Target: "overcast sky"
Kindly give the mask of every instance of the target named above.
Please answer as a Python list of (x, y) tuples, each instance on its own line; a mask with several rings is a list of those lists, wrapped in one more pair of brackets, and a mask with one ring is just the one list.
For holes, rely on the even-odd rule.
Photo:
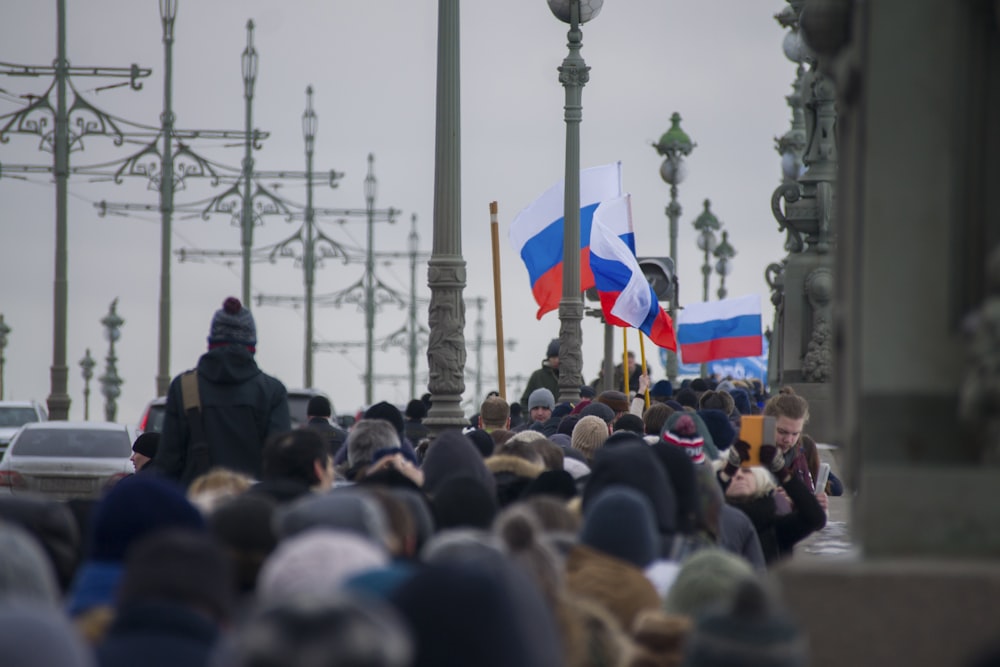
[[(679, 271), (682, 303), (702, 300), (701, 263), (692, 222), (708, 197), (738, 253), (727, 281), (730, 296), (760, 294), (767, 325), (772, 315), (763, 269), (783, 257), (783, 238), (770, 212), (770, 197), (781, 177), (774, 139), (789, 128), (790, 113), (784, 98), (791, 90), (795, 66), (782, 55), (783, 30), (772, 17), (786, 4), (781, 0), (608, 0), (597, 19), (583, 27), (583, 55), (592, 72), (583, 94), (582, 167), (622, 160), (625, 189), (631, 193), (638, 255), (667, 255), (669, 187), (659, 177), (660, 158), (650, 144), (669, 128), (674, 110), (697, 146), (686, 161), (687, 177), (680, 187)], [(271, 134), (254, 156), (259, 170), (305, 169), (301, 122), (307, 85), (313, 85), (318, 123), (314, 168), (346, 172), (337, 189), (316, 188), (316, 206), (363, 209), (366, 155), (374, 153), (378, 208), (395, 207), (403, 212), (395, 226), (376, 226), (376, 251), (405, 251), (411, 213), (417, 215), (421, 249), (430, 252), (432, 239), (437, 3), (432, 0), (283, 0), (180, 0), (174, 34), (173, 95), (177, 129), (244, 129), (244, 104), (240, 60), (246, 41), (246, 19), (254, 19), (258, 66), (253, 125)], [(500, 212), (503, 299), (508, 392), (516, 397), (560, 327), (556, 311), (537, 321), (526, 270), (505, 237), (513, 216), (564, 175), (564, 94), (556, 69), (566, 54), (566, 26), (553, 17), (544, 0), (511, 0), (502, 3), (468, 2), (461, 6), (462, 247), (468, 266), (466, 339), (470, 344), (468, 367), (475, 368), (476, 297), (486, 297), (484, 337), (494, 339), (488, 204), (496, 199)], [(160, 261), (159, 214), (100, 217), (93, 204), (101, 200), (157, 205), (158, 195), (139, 179), (119, 185), (74, 175), (69, 186), (69, 323), (67, 353), (72, 419), (83, 418), (83, 382), (78, 362), (89, 347), (101, 374), (108, 348), (99, 322), (116, 296), (125, 322), (117, 349), (123, 385), (117, 420), (134, 422), (155, 392)], [(5, 353), (5, 398), (46, 400), (52, 359), (55, 191), (50, 174), (24, 176), (0, 171), (0, 311), (12, 330)], [(148, 67), (153, 70), (138, 93), (124, 87), (97, 90), (118, 81), (81, 77), (73, 83), (84, 98), (107, 113), (146, 125), (157, 126), (163, 103), (163, 44), (157, 1), (93, 0), (68, 3), (68, 56), (73, 66)], [(174, 262), (171, 375), (192, 367), (203, 351), (211, 317), (226, 296), (241, 294), (240, 265)], [(56, 2), (48, 0), (9, 6), (0, 25), (0, 62), (47, 66), (56, 58)], [(304, 312), (287, 306), (253, 307), (258, 327), (258, 363), (292, 388), (303, 385)], [(314, 384), (330, 393), (338, 412), (355, 412), (363, 402), (364, 350), (316, 353)], [(173, 229), (174, 249), (239, 250), (239, 231), (227, 216), (192, 218), (177, 214)], [(364, 341), (364, 315), (354, 307), (316, 309), (316, 340)], [(302, 295), (302, 270), (285, 260), (253, 267), (252, 294)], [(405, 349), (393, 348), (376, 354), (376, 373), (401, 376), (375, 385), (375, 397), (402, 404), (409, 400)], [(13, 113), (52, 82), (47, 78), (0, 77), (0, 114)], [(14, 135), (0, 147), (0, 164), (52, 165), (35, 136)], [(326, 262), (317, 274), (316, 294), (339, 291), (362, 277), (364, 265)], [(123, 158), (137, 146), (115, 148), (106, 138), (92, 137), (70, 158), (73, 167)], [(601, 361), (604, 330), (596, 318), (584, 319), (584, 379), (593, 380)], [(255, 244), (266, 245), (290, 236), (301, 223), (270, 216), (255, 232)], [(349, 245), (364, 246), (365, 224), (358, 218), (345, 224), (321, 223), (326, 234)], [(243, 148), (194, 141), (193, 149), (238, 169)], [(381, 280), (408, 294), (409, 264), (401, 261), (376, 269)], [(390, 307), (377, 314), (376, 337), (384, 337), (406, 324), (406, 311)], [(193, 182), (175, 197), (180, 206), (219, 193), (206, 183)], [(304, 204), (304, 184), (288, 180), (279, 192)], [(91, 418), (103, 416), (103, 400), (96, 382), (91, 385)], [(488, 347), (483, 356), (484, 376), (496, 376), (496, 351)], [(658, 354), (647, 347), (654, 377), (664, 377)], [(417, 278), (419, 296), (429, 297), (424, 265)]]

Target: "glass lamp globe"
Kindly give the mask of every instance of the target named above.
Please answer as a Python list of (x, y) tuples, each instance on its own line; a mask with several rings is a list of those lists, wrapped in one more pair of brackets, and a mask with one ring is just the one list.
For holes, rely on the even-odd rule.
[(687, 170), (686, 165), (678, 160), (676, 164), (668, 158), (663, 161), (660, 168), (660, 174), (662, 179), (668, 184), (673, 185), (677, 185), (681, 183), (685, 180)]
[(725, 276), (729, 275), (732, 269), (730, 261), (726, 258), (720, 258), (717, 262), (715, 267), (716, 271), (719, 275)]
[(698, 235), (697, 242), (698, 248), (703, 251), (713, 252), (717, 244), (715, 236), (710, 230), (704, 230)]
[(603, 0), (547, 0), (549, 7), (553, 14), (561, 21), (569, 24), (571, 20), (570, 8), (574, 1), (579, 3), (579, 20), (581, 24), (586, 23), (596, 17), (600, 12), (603, 5)]
[(801, 36), (798, 30), (791, 30), (785, 36), (783, 40), (782, 46), (784, 54), (790, 61), (797, 63), (802, 63), (805, 57), (806, 49)]

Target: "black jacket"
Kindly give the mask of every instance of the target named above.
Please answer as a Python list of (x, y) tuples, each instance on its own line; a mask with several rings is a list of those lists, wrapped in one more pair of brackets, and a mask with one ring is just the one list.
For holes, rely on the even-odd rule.
[(774, 495), (769, 495), (753, 499), (746, 502), (730, 502), (733, 506), (743, 511), (749, 517), (756, 528), (765, 560), (768, 565), (792, 554), (795, 544), (814, 532), (822, 529), (826, 523), (826, 515), (815, 496), (797, 475), (793, 475), (782, 485), (793, 505), (791, 512), (787, 514), (777, 514)]
[(311, 417), (307, 423), (306, 427), (319, 433), (330, 444), (330, 453), (334, 458), (346, 440), (347, 433), (341, 426), (332, 424), (329, 419), (322, 417)]
[[(262, 372), (258, 367), (252, 354), (243, 346), (227, 345), (210, 350), (200, 358), (197, 367), (203, 429), (209, 447), (210, 465), (224, 467), (260, 479), (263, 445), (270, 435), (291, 430), (286, 388), (280, 381)], [(192, 436), (183, 405), (181, 377), (177, 376), (173, 380), (168, 391), (162, 435), (153, 465), (167, 476), (186, 484), (207, 470), (199, 470), (191, 454)]]

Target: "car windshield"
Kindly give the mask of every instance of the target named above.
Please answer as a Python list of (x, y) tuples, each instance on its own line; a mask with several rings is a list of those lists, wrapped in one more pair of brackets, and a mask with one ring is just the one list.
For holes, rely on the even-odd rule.
[(0, 427), (20, 427), (26, 423), (39, 421), (39, 417), (36, 411), (30, 407), (22, 406), (12, 407), (0, 407)]
[(146, 422), (144, 426), (144, 431), (150, 432), (161, 433), (163, 429), (163, 425), (165, 417), (165, 405), (153, 404), (149, 408)]
[(300, 395), (290, 394), (288, 397), (288, 404), (291, 422), (293, 428), (299, 427), (307, 422), (307, 410), (308, 402), (313, 397), (306, 395)]
[(131, 453), (131, 444), (125, 431), (107, 431), (83, 430), (79, 431), (60, 429), (33, 429), (23, 431), (12, 446), (10, 454), (22, 456), (60, 457), (110, 458), (129, 457)]

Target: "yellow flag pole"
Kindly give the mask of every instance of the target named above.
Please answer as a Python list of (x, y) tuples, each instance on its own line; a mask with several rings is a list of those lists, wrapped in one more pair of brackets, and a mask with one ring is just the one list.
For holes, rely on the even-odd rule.
[[(642, 373), (648, 376), (648, 370), (645, 352), (643, 331), (639, 330), (639, 338), (641, 357), (641, 363)], [(648, 383), (644, 395), (644, 401), (646, 409), (650, 407), (650, 395)]]
[(500, 396), (506, 401), (505, 365), (504, 360), (504, 343), (502, 317), (499, 244), (498, 207), (497, 201), (489, 203), (493, 262), (494, 299), (498, 373), (498, 379)]
[(623, 336), (623, 363), (624, 383), (623, 390), (627, 397), (630, 393), (630, 385), (628, 361), (628, 353), (627, 328), (622, 328)]

